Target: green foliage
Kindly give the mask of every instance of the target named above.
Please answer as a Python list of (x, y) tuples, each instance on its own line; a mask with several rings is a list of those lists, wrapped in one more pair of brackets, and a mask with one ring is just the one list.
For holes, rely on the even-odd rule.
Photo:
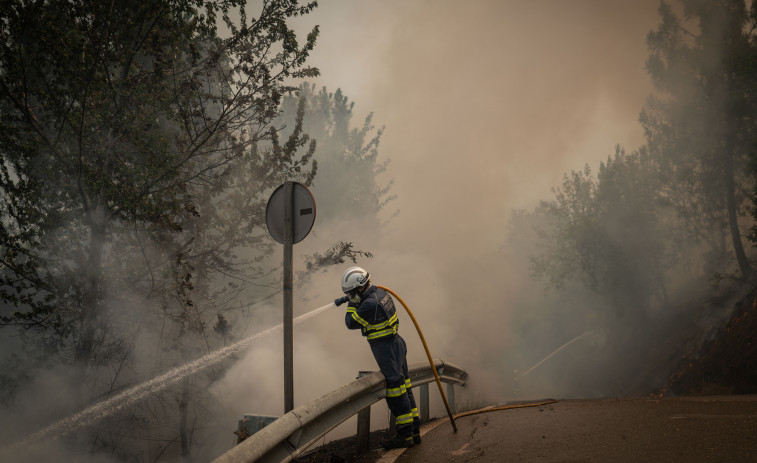
[[(296, 91), (293, 82), (319, 73), (305, 64), (318, 36), (317, 26), (300, 44), (289, 24), (291, 18), (310, 12), (316, 3), (281, 0), (262, 2), (255, 18), (248, 17), (244, 0), (175, 0), (100, 2), (81, 0), (70, 2), (3, 1), (0, 10), (0, 309), (0, 324), (16, 328), (36, 345), (35, 358), (77, 366), (77, 382), (84, 396), (106, 393), (204, 353), (233, 336), (235, 322), (217, 314), (249, 295), (249, 289), (271, 273), (264, 260), (273, 249), (265, 230), (265, 204), (271, 192), (286, 179), (311, 185), (316, 174), (315, 143), (303, 131), (304, 102), (295, 112), (286, 133), (274, 122), (284, 96)], [(178, 421), (183, 456), (188, 457), (192, 432), (191, 415), (204, 407), (189, 407), (192, 387), (203, 389), (219, 374), (216, 370), (182, 385), (177, 419), (173, 391), (166, 391), (134, 414), (130, 434), (152, 440), (147, 422), (158, 425)], [(4, 398), (30, 380), (31, 364), (0, 378)], [(117, 448), (128, 459), (130, 449), (117, 434), (118, 444), (105, 437), (95, 439), (91, 448)], [(156, 346), (149, 359), (136, 358), (135, 339)], [(17, 359), (4, 353), (3, 365), (18, 367)], [(228, 37), (219, 36), (217, 25), (224, 24)]]
[(749, 163), (757, 154), (755, 89), (757, 84), (755, 29), (757, 18), (754, 7), (750, 13), (743, 1), (733, 0), (712, 1), (682, 0), (683, 17), (678, 17), (667, 3), (661, 3), (660, 10), (662, 21), (658, 29), (648, 35), (650, 54), (646, 67), (658, 91), (649, 101), (641, 115), (641, 121), (646, 131), (649, 149), (659, 160), (662, 171), (667, 177), (663, 186), (665, 195), (678, 214), (686, 223), (690, 239), (696, 243), (705, 243), (709, 250), (709, 269), (722, 272), (728, 254), (736, 258), (743, 276), (750, 276), (751, 269), (742, 246), (742, 227), (738, 222), (745, 216), (750, 204), (749, 192), (755, 187), (754, 170), (749, 170)]
[(656, 166), (644, 150), (627, 155), (619, 146), (614, 157), (601, 164), (596, 180), (589, 168), (565, 176), (561, 187), (555, 190), (555, 200), (542, 202), (532, 216), (542, 220), (528, 219), (521, 213), (513, 217), (513, 232), (524, 233), (523, 226), (535, 227), (539, 251), (532, 255), (534, 277), (546, 280), (552, 288), (561, 288), (567, 280), (577, 280), (590, 289), (604, 296), (621, 312), (649, 308), (654, 300), (664, 301), (666, 297), (665, 274), (671, 267), (671, 259), (666, 258), (673, 252), (661, 216), (664, 211), (658, 196)]
[[(352, 127), (352, 121), (354, 104), (339, 89), (332, 93), (323, 88), (316, 92), (314, 85), (304, 84), (299, 87), (299, 97), (306, 102), (304, 129), (319, 145), (314, 158), (318, 163), (319, 175), (313, 186), (319, 203), (328, 206), (318, 209), (319, 222), (343, 221), (347, 217), (362, 221), (362, 228), (378, 229), (381, 224), (379, 213), (397, 197), (391, 193), (393, 179), (382, 186), (377, 177), (387, 169), (389, 160), (379, 161), (379, 146), (384, 127), (377, 129), (373, 124), (373, 114), (367, 114), (362, 126)], [(288, 96), (283, 99), (281, 121), (290, 126), (298, 103), (294, 97)], [(385, 220), (389, 220), (399, 212), (395, 211)]]
[[(269, 140), (256, 142), (242, 156), (230, 162), (229, 167), (222, 175), (212, 181), (192, 185), (194, 208), (185, 211), (179, 223), (181, 232), (171, 234), (163, 244), (175, 260), (171, 273), (156, 283), (160, 286), (159, 294), (164, 298), (163, 312), (184, 328), (178, 338), (189, 332), (205, 337), (207, 311), (214, 313), (238, 306), (251, 298), (260, 299), (260, 288), (267, 296), (280, 290), (269, 283), (271, 270), (265, 258), (278, 248), (268, 235), (266, 220), (266, 205), (271, 194), (282, 182), (293, 180), (310, 186), (317, 171), (317, 164), (312, 160), (317, 144), (303, 133), (304, 99), (299, 106), (291, 133), (282, 141), (279, 137), (280, 129), (272, 125), (269, 130)], [(192, 344), (191, 336), (183, 341)]]
[(332, 265), (343, 264), (347, 258), (354, 263), (357, 263), (357, 257), (361, 257), (369, 258), (373, 257), (372, 253), (364, 251), (355, 250), (353, 243), (338, 242), (323, 253), (316, 253), (306, 258), (305, 262), (306, 274), (311, 273)]
[[(122, 261), (124, 249), (145, 249), (143, 237), (160, 246), (184, 231), (204, 200), (198, 192), (211, 185), (218, 191), (242, 179), (227, 175), (236, 161), (248, 153), (262, 165), (269, 154), (277, 158), (268, 168), (276, 170), (285, 165), (307, 164), (308, 159), (294, 160), (293, 147), (280, 147), (270, 123), (278, 111), (282, 95), (294, 89), (285, 84), (291, 79), (316, 75), (318, 70), (303, 65), (317, 38), (317, 27), (300, 47), (286, 19), (310, 12), (315, 3), (299, 6), (297, 1), (264, 2), (257, 18), (247, 19), (244, 1), (81, 2), (4, 2), (0, 22), (0, 203), (3, 218), (0, 224), (0, 297), (17, 310), (2, 315), (2, 323), (49, 329), (76, 338), (76, 358), (91, 359), (106, 295), (105, 276), (128, 287), (135, 283)], [(231, 32), (230, 38), (220, 39), (215, 32), (219, 15)], [(240, 10), (240, 22), (235, 24), (228, 17), (233, 8)], [(256, 147), (269, 142), (277, 152), (256, 151)], [(281, 177), (269, 176), (269, 184)]]
[(748, 10), (742, 0), (681, 0), (683, 16), (679, 18), (665, 1), (660, 5), (661, 25), (647, 36), (650, 53), (646, 66), (656, 87), (639, 118), (645, 131), (648, 144), (630, 155), (618, 148), (614, 157), (601, 164), (596, 177), (589, 168), (566, 175), (551, 201), (544, 201), (532, 212), (518, 211), (512, 215), (507, 239), (511, 250), (531, 257), (533, 275), (557, 290), (572, 281), (602, 296), (620, 314), (641, 313), (669, 303), (669, 290), (685, 281), (701, 281), (730, 271), (737, 262), (743, 279), (753, 272), (741, 243), (746, 225), (744, 218), (750, 206), (755, 212), (755, 177), (757, 162), (757, 107), (755, 93), (757, 86), (757, 6)]

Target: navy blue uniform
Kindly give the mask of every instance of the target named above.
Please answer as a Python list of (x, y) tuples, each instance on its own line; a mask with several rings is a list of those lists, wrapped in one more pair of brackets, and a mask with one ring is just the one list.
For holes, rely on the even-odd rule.
[(350, 302), (346, 313), (345, 322), (348, 329), (359, 329), (367, 339), (379, 368), (386, 380), (386, 399), (389, 409), (396, 418), (395, 422), (397, 434), (411, 441), (414, 434), (420, 436), (420, 421), (409, 378), (406, 357), (407, 348), (404, 340), (398, 333), (399, 322), (393, 300), (387, 292), (372, 285), (361, 296), (361, 302), (357, 304)]

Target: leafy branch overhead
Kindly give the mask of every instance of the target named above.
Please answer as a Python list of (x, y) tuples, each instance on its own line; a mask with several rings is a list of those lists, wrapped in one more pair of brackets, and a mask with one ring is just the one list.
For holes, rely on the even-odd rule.
[(317, 252), (304, 257), (305, 271), (297, 271), (297, 280), (300, 285), (308, 284), (315, 273), (326, 270), (332, 266), (344, 264), (348, 260), (356, 264), (359, 257), (368, 258), (372, 258), (373, 254), (371, 252), (354, 249), (353, 243), (340, 241), (332, 246), (323, 253)]
[(306, 273), (311, 273), (325, 269), (330, 266), (342, 264), (348, 259), (353, 263), (357, 263), (357, 257), (373, 258), (372, 253), (365, 251), (355, 250), (352, 243), (338, 242), (322, 254), (317, 252), (306, 257), (304, 261), (305, 263)]

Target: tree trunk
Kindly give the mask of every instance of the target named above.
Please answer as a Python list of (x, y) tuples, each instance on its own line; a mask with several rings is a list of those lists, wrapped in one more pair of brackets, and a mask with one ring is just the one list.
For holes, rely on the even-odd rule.
[(735, 194), (734, 167), (734, 155), (730, 135), (726, 143), (725, 166), (724, 170), (727, 200), (728, 220), (734, 252), (742, 275), (742, 279), (747, 280), (752, 274), (752, 268), (746, 256), (741, 239), (741, 235), (738, 224), (738, 218)]
[(106, 227), (104, 214), (99, 210), (93, 210), (90, 216), (90, 234), (89, 253), (81, 303), (79, 318), (79, 339), (75, 347), (75, 359), (77, 363), (87, 366), (91, 359), (95, 348), (97, 332), (97, 320), (99, 315), (101, 299), (101, 288), (103, 250), (105, 241)]
[(189, 399), (190, 399), (190, 390), (189, 379), (185, 378), (182, 382), (182, 388), (179, 403), (179, 409), (180, 413), (179, 426), (181, 446), (181, 452), (182, 462), (188, 463), (191, 462), (191, 439), (192, 431), (187, 424)]

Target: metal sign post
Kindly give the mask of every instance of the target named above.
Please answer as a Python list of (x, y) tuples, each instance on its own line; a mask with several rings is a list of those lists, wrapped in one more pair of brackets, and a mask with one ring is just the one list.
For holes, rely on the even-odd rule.
[(312, 194), (304, 185), (296, 182), (286, 182), (275, 190), (269, 199), (266, 210), (266, 221), (269, 232), (276, 241), (284, 245), (283, 266), (283, 320), (284, 342), (284, 392), (285, 414), (294, 409), (293, 390), (293, 245), (305, 238), (311, 229), (315, 219), (315, 204)]
[(294, 408), (293, 401), (293, 292), (292, 288), (293, 278), (293, 232), (292, 228), (293, 220), (293, 206), (292, 202), (293, 194), (293, 182), (285, 182), (284, 187), (285, 192), (284, 237), (283, 270), (283, 316), (284, 360), (284, 392), (285, 414)]

